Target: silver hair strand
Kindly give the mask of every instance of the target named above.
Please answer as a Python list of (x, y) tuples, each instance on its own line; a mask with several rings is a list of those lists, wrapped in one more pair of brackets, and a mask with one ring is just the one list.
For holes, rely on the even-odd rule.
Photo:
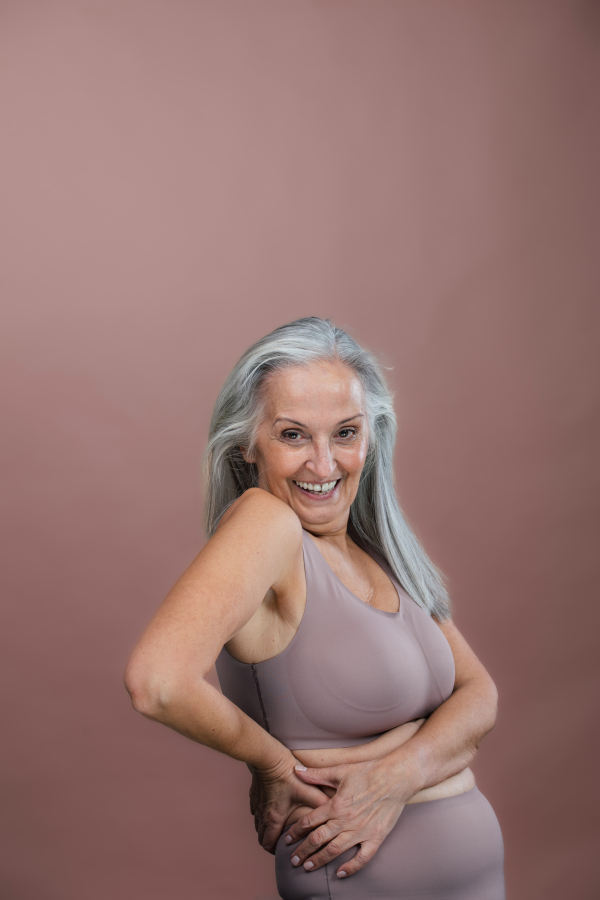
[(450, 602), (442, 574), (430, 560), (405, 519), (399, 506), (394, 485), (393, 455), (397, 428), (392, 397), (377, 359), (340, 328), (336, 328), (330, 321), (316, 317), (306, 317), (280, 327), (259, 340), (245, 352), (228, 377), (217, 399), (212, 417), (204, 463), (207, 486), (205, 509), (205, 525), (209, 537), (213, 534), (224, 511), (249, 488), (258, 486), (257, 465), (245, 462), (240, 446), (252, 451), (262, 412), (261, 388), (270, 373), (292, 366), (303, 366), (322, 360), (338, 360), (351, 367), (363, 385), (370, 435), (369, 446), (356, 497), (350, 509), (349, 528), (364, 542), (382, 555), (405, 590), (419, 606), (442, 622), (451, 616)]

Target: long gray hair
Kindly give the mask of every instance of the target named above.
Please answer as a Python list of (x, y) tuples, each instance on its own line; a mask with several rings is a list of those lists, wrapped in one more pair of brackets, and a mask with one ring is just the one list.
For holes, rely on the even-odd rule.
[(450, 603), (441, 573), (432, 563), (403, 517), (394, 489), (393, 453), (397, 426), (391, 395), (380, 367), (373, 355), (361, 347), (345, 332), (326, 320), (316, 317), (306, 317), (280, 327), (259, 340), (245, 352), (228, 377), (219, 395), (213, 412), (204, 464), (207, 483), (205, 523), (209, 536), (213, 534), (224, 511), (247, 489), (258, 486), (257, 465), (245, 462), (240, 446), (252, 452), (263, 409), (261, 388), (267, 376), (274, 371), (323, 360), (339, 360), (353, 369), (363, 386), (370, 437), (367, 454), (356, 497), (350, 509), (349, 526), (363, 542), (382, 555), (405, 590), (421, 607), (441, 621), (450, 617)]

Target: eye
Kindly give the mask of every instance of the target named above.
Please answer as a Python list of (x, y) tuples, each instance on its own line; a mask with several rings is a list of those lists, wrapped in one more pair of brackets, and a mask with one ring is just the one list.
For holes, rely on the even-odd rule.
[(344, 438), (356, 436), (357, 432), (355, 428), (351, 427), (347, 427), (340, 430), (339, 435), (340, 437)]
[(294, 441), (301, 437), (301, 436), (300, 432), (293, 430), (289, 431), (285, 431), (282, 436), (287, 439)]

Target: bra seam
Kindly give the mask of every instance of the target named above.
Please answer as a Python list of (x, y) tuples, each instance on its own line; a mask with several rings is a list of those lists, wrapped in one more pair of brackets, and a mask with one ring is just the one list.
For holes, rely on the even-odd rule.
[(252, 663), (251, 666), (253, 677), (257, 692), (260, 707), (263, 718), (265, 730), (270, 734), (271, 734), (268, 722), (266, 711), (263, 700), (259, 682), (258, 673), (256, 669), (256, 664)]
[(329, 877), (328, 866), (329, 865), (324, 865), (325, 870), (326, 880), (328, 895), (329, 900), (332, 900), (331, 890)]

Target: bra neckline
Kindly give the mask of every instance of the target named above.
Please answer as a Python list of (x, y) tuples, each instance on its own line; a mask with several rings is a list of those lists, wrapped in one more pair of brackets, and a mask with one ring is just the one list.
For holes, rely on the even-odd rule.
[[(337, 575), (320, 551), (312, 535), (307, 530), (303, 528), (303, 537), (307, 538), (326, 568), (331, 574), (335, 580), (349, 596), (363, 607), (371, 610), (379, 614), (389, 617), (398, 617), (402, 611), (402, 596), (395, 578), (381, 564), (376, 558), (375, 561), (380, 566), (391, 582), (398, 596), (398, 611), (390, 611), (382, 610), (369, 604), (364, 601), (351, 591)], [(374, 559), (371, 553), (356, 542), (359, 547)]]
[[(322, 563), (342, 589), (357, 603), (362, 607), (387, 617), (398, 617), (403, 610), (403, 598), (401, 594), (405, 593), (391, 572), (385, 571), (388, 567), (385, 560), (381, 559), (382, 565), (376, 560), (390, 580), (398, 595), (399, 603), (399, 609), (395, 612), (385, 611), (371, 606), (357, 596), (342, 582), (322, 555), (311, 535), (306, 529), (302, 528), (303, 538), (303, 552), (309, 543), (322, 562)], [(302, 626), (305, 620), (308, 603), (308, 578), (306, 578), (306, 596), (305, 607), (297, 629), (288, 645), (272, 657), (253, 663), (245, 663), (233, 656), (224, 644), (223, 649), (230, 659), (239, 665), (252, 669), (282, 657), (288, 653), (299, 637)]]

